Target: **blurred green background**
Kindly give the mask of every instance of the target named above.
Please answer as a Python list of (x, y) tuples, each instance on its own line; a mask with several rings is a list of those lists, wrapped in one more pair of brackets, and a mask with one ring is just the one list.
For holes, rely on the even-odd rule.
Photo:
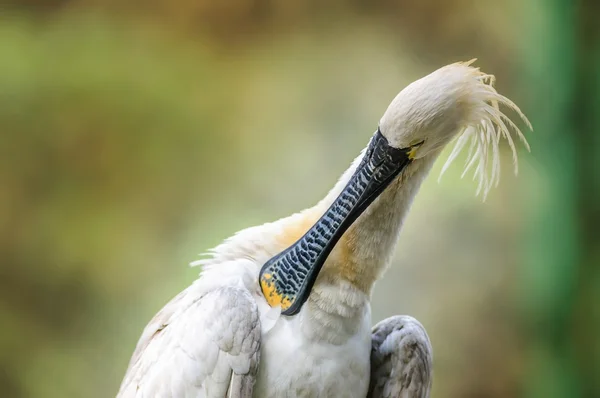
[(204, 251), (241, 228), (277, 219), (319, 201), (368, 140), (389, 102), (404, 85), (446, 64), (478, 57), (478, 66), (497, 77), (499, 91), (513, 99), (531, 119), (536, 132), (528, 134), (533, 153), (520, 149), (520, 175), (511, 175), (510, 154), (504, 153), (502, 181), (483, 204), (475, 195), (475, 182), (460, 179), (461, 165), (456, 163), (438, 184), (442, 158), (420, 192), (405, 225), (392, 268), (376, 288), (373, 303), (374, 321), (398, 313), (414, 315), (426, 326), (434, 346), (434, 397), (600, 397), (600, 4), (593, 0), (454, 0), (337, 0), (333, 1), (205, 0), (9, 0), (0, 6), (0, 397), (114, 397), (141, 329), (163, 304), (197, 277), (198, 270), (186, 266)]

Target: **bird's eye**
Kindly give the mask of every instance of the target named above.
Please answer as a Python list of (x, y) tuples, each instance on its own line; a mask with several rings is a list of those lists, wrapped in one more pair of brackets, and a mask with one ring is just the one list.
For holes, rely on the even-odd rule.
[(410, 146), (411, 149), (416, 149), (421, 146), (424, 142), (424, 140), (423, 140), (419, 142)]
[(401, 149), (407, 152), (418, 149), (424, 142), (424, 140), (421, 141), (414, 144), (411, 144), (406, 147), (402, 148)]
[(415, 158), (417, 149), (424, 143), (424, 139), (420, 142), (412, 145), (407, 149), (407, 154), (409, 159), (411, 159), (411, 160)]

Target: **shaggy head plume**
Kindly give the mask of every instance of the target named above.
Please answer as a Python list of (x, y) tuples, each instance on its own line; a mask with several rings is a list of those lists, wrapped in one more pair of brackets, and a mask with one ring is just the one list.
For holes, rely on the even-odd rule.
[(494, 87), (495, 77), (470, 66), (475, 60), (469, 62), (454, 64), (469, 68), (469, 72), (479, 83), (477, 93), (480, 104), (477, 114), (478, 118), (475, 123), (465, 125), (456, 138), (456, 143), (440, 174), (440, 178), (465, 147), (469, 144), (467, 159), (465, 167), (461, 177), (465, 176), (470, 170), (474, 168), (473, 179), (478, 181), (477, 196), (482, 192), (484, 201), (492, 186), (498, 186), (500, 178), (500, 164), (499, 143), (502, 138), (506, 139), (512, 152), (515, 175), (518, 173), (518, 158), (516, 146), (512, 136), (513, 133), (521, 140), (528, 151), (530, 151), (530, 147), (522, 132), (515, 123), (500, 110), (500, 105), (512, 109), (525, 123), (529, 129), (533, 130), (529, 121), (516, 104), (506, 97), (498, 93)]

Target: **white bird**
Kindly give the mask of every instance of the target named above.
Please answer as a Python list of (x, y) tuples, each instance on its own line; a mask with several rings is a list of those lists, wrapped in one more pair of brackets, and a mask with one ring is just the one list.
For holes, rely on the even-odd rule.
[(374, 284), (383, 274), (393, 254), (401, 227), (415, 194), (443, 148), (457, 137), (456, 147), (448, 160), (448, 165), (470, 140), (467, 170), (475, 165), (475, 177), (484, 196), (499, 179), (499, 141), (502, 136), (508, 140), (516, 163), (516, 152), (511, 133), (515, 134), (528, 146), (520, 130), (500, 109), (499, 104), (511, 108), (532, 128), (516, 104), (493, 89), (494, 78), (471, 66), (472, 61), (446, 66), (410, 84), (397, 95), (381, 118), (378, 129), (367, 146), (324, 199), (313, 207), (274, 222), (242, 230), (212, 250), (209, 258), (192, 263), (203, 266), (200, 278), (171, 301), (152, 319), (140, 338), (117, 397), (428, 397), (431, 386), (432, 348), (424, 328), (412, 317), (394, 317), (379, 323), (372, 331), (370, 300)]

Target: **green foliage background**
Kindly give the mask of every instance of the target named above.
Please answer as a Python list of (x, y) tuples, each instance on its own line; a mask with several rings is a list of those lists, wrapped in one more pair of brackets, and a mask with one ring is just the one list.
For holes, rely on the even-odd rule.
[(129, 2), (79, 0), (29, 1), (0, 6), (0, 373), (1, 397), (114, 397), (142, 327), (164, 303), (194, 279), (199, 271), (185, 266), (199, 254), (241, 228), (279, 218), (317, 202), (366, 143), (388, 103), (404, 85), (444, 64), (476, 57), (482, 69), (498, 76), (498, 89), (521, 105), (537, 130), (529, 135), (533, 153), (522, 150), (520, 177), (510, 175), (510, 155), (504, 159), (502, 182), (484, 204), (474, 196), (475, 183), (460, 179), (461, 168), (456, 164), (438, 184), (439, 163), (424, 185), (407, 220), (392, 267), (377, 286), (373, 301), (374, 321), (399, 312), (418, 317), (430, 332), (435, 352), (434, 397), (594, 397), (600, 395), (600, 232), (599, 93), (600, 49), (594, 16), (600, 13), (594, 1), (386, 1), (277, 2), (238, 0), (225, 3), (196, 0)]

